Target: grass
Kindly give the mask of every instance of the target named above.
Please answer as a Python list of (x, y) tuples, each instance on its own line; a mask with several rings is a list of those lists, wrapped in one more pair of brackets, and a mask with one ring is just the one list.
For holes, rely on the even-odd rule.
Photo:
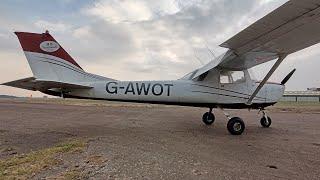
[[(11, 99), (11, 101), (18, 102), (30, 103), (43, 104), (59, 104), (66, 105), (85, 106), (106, 107), (137, 107), (146, 108), (161, 107), (165, 107), (167, 106), (162, 106), (150, 104), (141, 104), (137, 103), (119, 102), (105, 101), (97, 100), (92, 100), (72, 99), (50, 98), (18, 98), (16, 99)], [(320, 102), (287, 102), (281, 101), (276, 104), (276, 105), (269, 108), (270, 110), (277, 111), (285, 111), (306, 112), (304, 111), (311, 112), (320, 112)]]
[(277, 103), (276, 106), (283, 107), (298, 107), (296, 106), (301, 107), (301, 106), (304, 107), (316, 106), (320, 107), (320, 102), (287, 102), (281, 101)]
[(59, 165), (60, 161), (56, 159), (56, 156), (60, 154), (77, 152), (82, 151), (86, 144), (84, 141), (78, 140), (74, 140), (65, 143), (59, 144), (53, 147), (33, 152), (23, 155), (19, 155), (0, 161), (0, 179), (28, 179), (34, 175), (55, 165)]
[(93, 100), (87, 99), (89, 100), (83, 99), (70, 99), (52, 98), (18, 98), (14, 99), (10, 99), (10, 101), (17, 102), (29, 103), (42, 104), (55, 104), (68, 105), (83, 106), (110, 107), (153, 107), (158, 105), (145, 104), (141, 103), (135, 103), (121, 102), (102, 100)]
[(270, 107), (270, 110), (281, 111), (286, 111), (301, 112), (320, 112), (320, 102), (279, 102), (274, 106)]

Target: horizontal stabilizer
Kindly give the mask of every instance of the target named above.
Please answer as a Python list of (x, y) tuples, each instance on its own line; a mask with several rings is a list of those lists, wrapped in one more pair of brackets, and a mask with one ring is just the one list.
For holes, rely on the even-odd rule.
[(35, 88), (35, 84), (36, 85), (34, 81), (35, 81), (35, 78), (33, 77), (28, 77), (30, 78), (26, 78), (18, 80), (5, 83), (1, 84), (2, 85), (14, 87), (24, 89), (35, 91), (38, 89)]
[(57, 88), (69, 90), (78, 89), (89, 89), (93, 88), (93, 87), (82, 84), (69, 83), (54, 81), (47, 80), (37, 79), (33, 77), (28, 77), (30, 78), (26, 78), (14, 81), (1, 84), (2, 85), (4, 85), (19, 88), (30, 90), (37, 91), (37, 90), (42, 91), (50, 89)]

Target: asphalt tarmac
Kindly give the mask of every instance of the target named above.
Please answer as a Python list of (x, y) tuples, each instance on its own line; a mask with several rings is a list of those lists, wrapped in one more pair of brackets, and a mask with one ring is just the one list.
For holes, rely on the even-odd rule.
[[(86, 106), (19, 102), (7, 100), (0, 100), (0, 160), (4, 160), (20, 154), (25, 154), (54, 146), (56, 144), (71, 139), (85, 139), (87, 143), (84, 152), (70, 156), (62, 157), (63, 163), (44, 170), (31, 176), (31, 178), (59, 178), (63, 172), (76, 169), (79, 174), (78, 178), (83, 179), (91, 178), (96, 179), (320, 179), (320, 114), (316, 112), (309, 113), (281, 112), (271, 112), (267, 114), (272, 118), (273, 124), (269, 129), (261, 128), (257, 111), (242, 110), (238, 111), (228, 111), (231, 115), (241, 117), (246, 122), (246, 130), (242, 136), (231, 136), (226, 129), (227, 119), (220, 110), (215, 110), (216, 119), (215, 124), (209, 127), (203, 124), (201, 120), (202, 114), (208, 109), (170, 106), (133, 106), (116, 105), (108, 106)], [(95, 157), (99, 160), (92, 164), (87, 162), (88, 157)]]

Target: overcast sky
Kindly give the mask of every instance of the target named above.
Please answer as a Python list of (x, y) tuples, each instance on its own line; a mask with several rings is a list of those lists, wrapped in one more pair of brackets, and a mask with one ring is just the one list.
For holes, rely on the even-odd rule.
[[(287, 0), (163, 0), (159, 1), (149, 0), (97, 0), (93, 1), (81, 0), (57, 0), (53, 1), (33, 0), (2, 0), (0, 4), (0, 59), (1, 63), (0, 70), (0, 83), (33, 76), (18, 41), (13, 31), (45, 32), (46, 28), (80, 65), (84, 69), (89, 72), (121, 80), (166, 80), (177, 79), (208, 62), (213, 58), (206, 48), (208, 47), (217, 55), (225, 51), (224, 47), (219, 49), (218, 45), (281, 5)], [(319, 87), (320, 46), (317, 45), (289, 56), (272, 77), (272, 81), (281, 81), (293, 68), (297, 68), (297, 72), (287, 84), (287, 90), (304, 90), (309, 87)], [(38, 96), (42, 94), (1, 86), (0, 94), (6, 94), (22, 96)], [(273, 62), (253, 68), (257, 78), (263, 78), (271, 66)]]

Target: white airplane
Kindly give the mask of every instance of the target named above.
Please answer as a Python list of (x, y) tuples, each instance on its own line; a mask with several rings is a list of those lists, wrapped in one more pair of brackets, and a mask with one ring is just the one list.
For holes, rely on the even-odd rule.
[[(294, 70), (280, 83), (267, 82), (270, 77), (287, 56), (293, 53), (318, 43), (320, 39), (320, 0), (291, 0), (219, 46), (229, 48), (227, 51), (201, 68), (195, 70), (178, 80), (164, 81), (120, 81), (85, 72), (75, 61), (47, 31), (41, 34), (22, 32), (15, 32), (19, 40), (32, 71), (34, 77), (27, 78), (2, 84), (9, 86), (36, 91), (55, 96), (61, 96), (65, 98), (77, 98), (146, 103), (175, 105), (199, 107), (206, 107), (210, 110), (203, 115), (203, 122), (207, 125), (211, 125), (215, 120), (212, 108), (251, 109), (258, 109), (264, 112), (260, 122), (263, 127), (271, 126), (271, 120), (264, 111), (265, 107), (273, 105), (283, 96), (285, 84), (293, 74)], [(248, 69), (274, 59), (278, 59), (262, 81), (257, 82), (250, 77)], [(246, 125), (240, 117), (232, 117), (225, 113), (228, 119), (227, 128), (232, 135), (239, 135), (243, 133)]]

